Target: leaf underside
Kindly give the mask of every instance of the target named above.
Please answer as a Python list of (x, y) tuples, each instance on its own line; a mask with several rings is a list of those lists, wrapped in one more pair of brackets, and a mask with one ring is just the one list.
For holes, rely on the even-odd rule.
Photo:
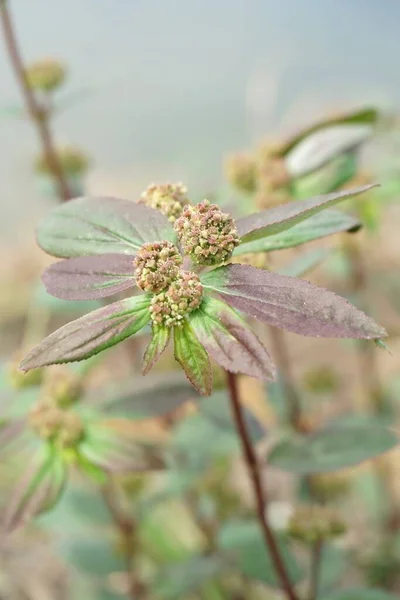
[(210, 395), (212, 390), (212, 372), (210, 362), (206, 351), (195, 335), (189, 323), (186, 321), (183, 326), (174, 328), (174, 352), (175, 358), (181, 365), (190, 381), (200, 394), (205, 395)]

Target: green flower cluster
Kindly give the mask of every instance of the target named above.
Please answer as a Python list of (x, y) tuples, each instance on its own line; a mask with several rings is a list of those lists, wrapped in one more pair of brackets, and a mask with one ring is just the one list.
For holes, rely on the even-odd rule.
[(174, 227), (184, 251), (194, 263), (201, 265), (214, 265), (224, 263), (231, 258), (233, 251), (240, 241), (234, 221), (228, 214), (222, 212), (217, 205), (211, 204), (208, 200), (204, 200), (195, 206), (185, 206), (181, 216), (175, 223)]
[(179, 273), (179, 268), (182, 263), (182, 258), (177, 247), (173, 244), (166, 241), (161, 242), (145, 243), (139, 250), (134, 260), (136, 284), (144, 291), (150, 293), (156, 293), (160, 292), (166, 288), (175, 280)]
[(182, 183), (153, 185), (152, 183), (143, 193), (138, 203), (144, 204), (159, 211), (167, 217), (170, 222), (174, 223), (181, 214), (185, 205), (189, 204), (189, 200), (186, 195), (187, 193), (187, 188)]
[(63, 64), (56, 60), (51, 58), (47, 58), (35, 62), (26, 69), (25, 74), (28, 84), (32, 89), (47, 92), (51, 92), (60, 86), (64, 81), (66, 74), (66, 70)]
[(28, 418), (29, 424), (33, 431), (41, 438), (46, 441), (50, 441), (60, 448), (70, 448), (75, 446), (82, 438), (84, 434), (84, 426), (81, 417), (73, 411), (59, 406), (55, 399), (49, 396), (46, 396), (38, 401), (31, 410)]
[(168, 327), (178, 326), (182, 326), (187, 315), (200, 306), (203, 290), (199, 277), (194, 272), (180, 271), (177, 277), (166, 290), (154, 296), (151, 301), (150, 311), (152, 322), (156, 325), (160, 325)]
[(288, 529), (289, 536), (306, 544), (313, 544), (323, 540), (332, 539), (345, 533), (346, 531), (346, 525), (336, 511), (327, 506), (319, 505), (307, 505), (296, 508), (289, 522)]

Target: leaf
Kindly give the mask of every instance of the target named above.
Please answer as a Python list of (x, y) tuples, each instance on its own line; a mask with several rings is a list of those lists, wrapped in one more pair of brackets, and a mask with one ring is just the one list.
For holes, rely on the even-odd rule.
[(174, 241), (174, 232), (166, 217), (158, 211), (144, 205), (121, 199), (102, 197), (81, 197), (63, 204), (54, 209), (42, 220), (37, 230), (37, 242), (44, 251), (54, 256), (64, 258), (109, 253), (127, 254), (134, 255), (139, 248), (146, 242), (162, 241)]
[(60, 553), (68, 565), (75, 567), (79, 571), (92, 576), (105, 576), (109, 575), (113, 572), (123, 572), (126, 567), (126, 561), (123, 552), (119, 551), (112, 539), (108, 539), (105, 536), (95, 535), (95, 537), (89, 537), (81, 538), (75, 536), (71, 538), (63, 540)]
[(331, 589), (338, 584), (338, 582), (342, 580), (345, 573), (349, 566), (348, 556), (346, 554), (342, 549), (325, 543), (322, 548), (321, 553), (321, 560), (319, 582), (319, 586), (320, 594)]
[(292, 182), (292, 194), (295, 199), (305, 198), (320, 193), (330, 193), (339, 189), (356, 175), (358, 167), (358, 152), (351, 151), (338, 156), (322, 167), (315, 171), (300, 178), (296, 179)]
[(210, 363), (207, 352), (197, 339), (191, 327), (188, 322), (184, 322), (183, 327), (174, 327), (174, 352), (175, 358), (181, 365), (190, 381), (198, 392), (202, 395), (210, 395), (212, 390), (212, 372)]
[(285, 156), (285, 164), (289, 174), (293, 178), (300, 177), (312, 172), (322, 167), (339, 155), (357, 148), (371, 136), (373, 129), (370, 125), (361, 124), (357, 125), (352, 125), (344, 124), (324, 128), (314, 132), (302, 140), (291, 150)]
[(294, 277), (301, 277), (312, 270), (329, 257), (332, 252), (331, 249), (318, 248), (318, 249), (304, 252), (287, 265), (279, 270), (279, 274)]
[(322, 600), (397, 600), (396, 596), (385, 591), (376, 589), (357, 589), (353, 588), (355, 589), (342, 590), (335, 592), (328, 596), (324, 596)]
[(83, 256), (60, 261), (50, 266), (44, 273), (42, 278), (48, 293), (57, 298), (68, 300), (92, 300), (107, 297), (123, 291), (135, 285), (133, 257), (120, 254), (105, 254), (100, 256)]
[(182, 372), (172, 372), (159, 375), (154, 375), (150, 378), (131, 379), (129, 383), (129, 390), (121, 390), (120, 382), (117, 387), (117, 391), (118, 395), (107, 400), (102, 406), (102, 412), (113, 417), (120, 417), (132, 419), (141, 419), (164, 415), (175, 410), (184, 403), (189, 400), (198, 397), (198, 393), (184, 376)]
[[(252, 520), (228, 521), (222, 527), (219, 534), (218, 545), (221, 550), (226, 552), (227, 556), (231, 555), (237, 570), (247, 577), (254, 580), (263, 582), (274, 587), (280, 587), (280, 581), (276, 574), (276, 570), (268, 551), (258, 523)], [(278, 545), (292, 583), (296, 583), (302, 579), (302, 572), (288, 546), (282, 538), (278, 540)]]
[(199, 309), (193, 312), (190, 319), (191, 325), (198, 339), (211, 357), (227, 370), (236, 373), (242, 373), (250, 376), (268, 380), (274, 379), (276, 375), (276, 370), (267, 351), (257, 337), (253, 334), (244, 320), (224, 302), (209, 297), (204, 299)]
[(269, 236), (245, 243), (241, 243), (234, 251), (235, 256), (247, 253), (266, 252), (293, 247), (338, 233), (347, 231), (351, 232), (355, 232), (359, 230), (361, 226), (360, 221), (342, 212), (332, 209), (327, 209), (322, 212), (311, 217), (286, 230), (274, 235)]
[(367, 108), (359, 110), (343, 115), (341, 115), (325, 119), (306, 128), (297, 135), (291, 138), (282, 148), (280, 152), (280, 156), (285, 156), (303, 140), (308, 137), (313, 133), (329, 126), (342, 125), (369, 125), (371, 126), (376, 125), (379, 115), (377, 110), (373, 108)]
[(218, 556), (204, 556), (200, 555), (191, 557), (178, 563), (170, 565), (161, 570), (151, 588), (154, 595), (161, 600), (173, 600), (182, 598), (191, 592), (195, 592), (201, 590), (202, 586), (215, 578), (223, 572), (226, 568), (224, 561)]
[(353, 466), (382, 454), (394, 448), (399, 443), (399, 439), (395, 432), (383, 426), (364, 422), (364, 423), (333, 426), (307, 436), (293, 435), (277, 442), (270, 451), (267, 458), (269, 464), (285, 471), (302, 474), (320, 473), (333, 471)]
[(62, 457), (48, 446), (42, 446), (38, 452), (30, 458), (28, 466), (21, 478), (17, 483), (5, 508), (2, 518), (2, 528), (4, 533), (8, 533), (21, 526), (38, 514), (51, 509), (58, 501), (64, 489), (67, 478), (67, 468)]
[(201, 278), (204, 288), (217, 292), (233, 307), (271, 325), (303, 335), (317, 337), (373, 339), (387, 336), (385, 330), (376, 324), (375, 321), (344, 299), (329, 291), (303, 280), (269, 272), (246, 265), (232, 264), (209, 271)]
[(144, 354), (142, 365), (142, 375), (146, 375), (152, 367), (158, 360), (166, 348), (170, 340), (171, 328), (162, 326), (153, 326), (151, 340)]
[(84, 360), (120, 342), (137, 332), (150, 320), (149, 303), (148, 297), (141, 295), (116, 302), (88, 314), (62, 327), (51, 334), (31, 350), (21, 363), (20, 368), (24, 371), (47, 365)]
[(377, 186), (374, 185), (368, 185), (360, 187), (297, 201), (292, 201), (288, 203), (238, 219), (236, 222), (238, 233), (241, 239), (242, 243), (255, 240), (279, 233), (286, 230), (341, 201), (358, 195)]
[(79, 447), (79, 454), (92, 464), (108, 472), (115, 473), (145, 471), (157, 469), (161, 469), (162, 463), (155, 454), (152, 446), (141, 441), (136, 438), (134, 440), (129, 434), (113, 428), (106, 424), (99, 423), (89, 425), (86, 432), (85, 438)]

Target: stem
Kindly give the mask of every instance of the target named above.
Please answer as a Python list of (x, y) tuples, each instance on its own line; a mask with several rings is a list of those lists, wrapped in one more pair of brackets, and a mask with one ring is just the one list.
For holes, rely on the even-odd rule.
[(129, 516), (121, 506), (118, 498), (119, 492), (112, 478), (110, 477), (107, 485), (101, 488), (101, 492), (105, 503), (108, 508), (114, 523), (120, 534), (126, 559), (126, 571), (128, 587), (127, 594), (131, 600), (137, 600), (144, 597), (146, 589), (144, 585), (133, 571), (132, 564), (137, 554), (136, 524), (130, 515)]
[(317, 600), (318, 594), (320, 573), (322, 554), (323, 548), (323, 544), (322, 540), (317, 540), (313, 545), (311, 551), (312, 551), (311, 558), (310, 588), (309, 595), (309, 600)]
[(249, 472), (255, 496), (257, 513), (267, 548), (286, 595), (289, 600), (298, 600), (297, 595), (294, 590), (287, 571), (286, 566), (282, 557), (273, 532), (269, 524), (266, 512), (267, 502), (267, 494), (263, 491), (257, 458), (247, 431), (242, 408), (240, 403), (236, 375), (227, 371), (227, 381), (233, 415), (242, 446), (244, 458)]
[(288, 407), (288, 419), (295, 430), (302, 431), (301, 416), (301, 402), (300, 397), (297, 391), (292, 371), (291, 363), (285, 339), (284, 334), (281, 330), (275, 327), (270, 327), (270, 334), (274, 357), (276, 361), (279, 373), (283, 386)]
[(48, 111), (42, 109), (29, 85), (25, 72), (25, 68), (19, 48), (14, 29), (11, 17), (7, 4), (7, 0), (0, 0), (0, 17), (2, 25), (4, 38), (7, 52), (23, 97), (27, 111), (35, 125), (46, 162), (51, 172), (58, 189), (59, 197), (64, 201), (68, 201), (73, 195), (70, 191), (61, 165), (55, 149), (48, 117)]

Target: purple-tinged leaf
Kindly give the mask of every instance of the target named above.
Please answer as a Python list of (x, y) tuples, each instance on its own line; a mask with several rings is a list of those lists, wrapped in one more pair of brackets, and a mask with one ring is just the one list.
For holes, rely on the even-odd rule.
[(151, 339), (143, 357), (142, 368), (142, 375), (146, 375), (152, 367), (158, 360), (166, 348), (170, 339), (171, 328), (162, 326), (153, 326)]
[(244, 320), (232, 309), (225, 302), (209, 297), (204, 299), (199, 309), (193, 312), (189, 321), (198, 339), (211, 357), (227, 370), (236, 373), (240, 373), (267, 380), (273, 380), (276, 375), (275, 367), (268, 353), (260, 341), (250, 329)]
[(183, 326), (174, 328), (174, 352), (175, 358), (181, 365), (185, 372), (188, 379), (199, 393), (207, 396), (211, 394), (212, 390), (212, 371), (208, 355), (206, 351), (196, 337), (189, 323), (185, 322)]
[(4, 533), (8, 533), (23, 525), (29, 520), (40, 513), (50, 510), (58, 501), (65, 487), (68, 473), (66, 465), (62, 457), (56, 453), (48, 446), (42, 446), (39, 452), (31, 457), (27, 468), (13, 491), (5, 508), (2, 520), (2, 528)]
[(45, 271), (42, 278), (47, 290), (52, 296), (66, 300), (92, 300), (107, 297), (123, 291), (135, 285), (133, 257), (120, 254), (105, 254), (100, 256), (86, 256), (67, 259), (53, 264)]
[(117, 473), (153, 470), (158, 470), (163, 468), (164, 464), (156, 454), (154, 447), (139, 440), (119, 430), (114, 429), (106, 424), (99, 423), (90, 425), (87, 429), (84, 441), (79, 445), (79, 453), (90, 463), (108, 472)]
[(368, 185), (360, 187), (297, 201), (292, 201), (286, 204), (253, 214), (237, 220), (236, 222), (238, 233), (241, 239), (242, 243), (253, 241), (282, 232), (311, 217), (321, 211), (338, 203), (343, 200), (356, 196), (376, 186), (374, 185)]
[(22, 362), (20, 368), (25, 371), (47, 365), (84, 360), (124, 340), (144, 327), (150, 321), (149, 305), (150, 301), (147, 296), (141, 295), (119, 301), (94, 311), (62, 327), (51, 334), (29, 352)]
[(367, 125), (372, 126), (376, 125), (379, 116), (377, 110), (373, 108), (365, 108), (351, 113), (332, 117), (322, 120), (315, 124), (302, 130), (299, 134), (291, 138), (282, 148), (279, 153), (281, 156), (285, 156), (301, 142), (312, 134), (328, 127), (348, 125), (353, 126)]
[(37, 230), (37, 240), (40, 247), (47, 253), (57, 257), (66, 258), (108, 253), (128, 254), (133, 255), (145, 242), (164, 241), (174, 241), (175, 237), (173, 229), (164, 215), (149, 207), (131, 201), (105, 197), (83, 197), (69, 201), (52, 210), (40, 223)]
[(332, 292), (303, 280), (266, 271), (245, 265), (234, 264), (219, 268), (209, 272), (202, 277), (202, 283), (205, 288), (219, 293), (231, 306), (273, 326), (288, 330), (303, 335), (317, 337), (372, 339), (382, 338), (388, 334), (373, 320), (343, 298)]
[(360, 229), (361, 225), (359, 220), (340, 211), (332, 209), (327, 209), (322, 212), (313, 216), (282, 232), (252, 241), (246, 243), (241, 243), (234, 251), (234, 256), (247, 253), (262, 252), (266, 252), (293, 247), (334, 234), (347, 231), (354, 232)]

